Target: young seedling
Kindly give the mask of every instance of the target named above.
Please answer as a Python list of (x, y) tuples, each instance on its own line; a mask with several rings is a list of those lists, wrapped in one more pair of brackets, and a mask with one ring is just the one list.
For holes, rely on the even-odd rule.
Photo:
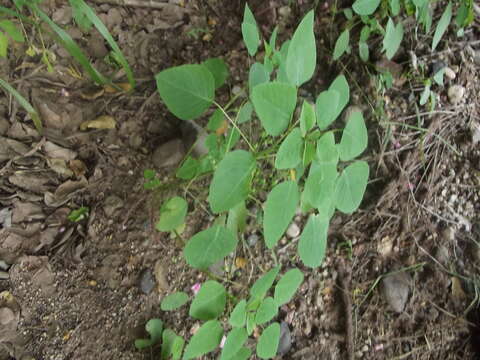
[[(209, 275), (209, 267), (224, 259), (236, 249), (240, 234), (245, 228), (248, 208), (253, 200), (258, 203), (260, 189), (267, 192), (266, 200), (262, 205), (261, 220), (258, 225), (262, 229), (266, 248), (274, 250), (300, 207), (309, 218), (298, 243), (298, 256), (306, 267), (319, 267), (325, 255), (329, 223), (336, 209), (349, 215), (360, 206), (370, 176), (367, 162), (355, 159), (367, 148), (367, 131), (362, 112), (352, 111), (346, 116), (344, 128), (337, 120), (351, 99), (347, 78), (340, 74), (317, 98), (315, 104), (298, 100), (298, 88), (313, 78), (317, 58), (314, 31), (314, 15), (312, 10), (301, 21), (290, 40), (277, 47), (275, 30), (268, 42), (264, 40), (265, 56), (263, 62), (253, 62), (248, 72), (248, 99), (241, 101), (235, 96), (225, 107), (215, 101), (215, 91), (224, 84), (228, 71), (222, 59), (210, 59), (200, 64), (182, 65), (163, 70), (156, 77), (158, 91), (167, 108), (179, 119), (193, 121), (205, 115), (213, 104), (216, 108), (209, 119), (204, 140), (208, 153), (199, 157), (187, 156), (175, 174), (191, 184), (199, 177), (212, 173), (207, 199), (210, 211), (218, 217), (212, 226), (197, 233), (186, 242), (183, 253), (186, 264)], [(258, 279), (250, 288), (248, 299), (234, 301), (235, 305), (228, 317), (231, 329), (226, 338), (220, 359), (248, 359), (252, 352), (244, 343), (257, 327), (261, 333), (256, 348), (257, 355), (264, 360), (276, 356), (280, 334), (280, 325), (275, 321), (279, 307), (291, 300), (303, 281), (303, 274), (297, 267), (287, 271), (275, 285), (273, 295), (269, 293), (281, 269), (276, 266)], [(209, 353), (218, 347), (224, 333), (220, 320), (232, 297), (218, 279), (205, 282), (191, 303), (189, 313), (191, 317), (205, 322), (187, 344), (183, 358), (190, 359)], [(170, 231), (184, 222), (187, 215), (187, 201), (176, 196), (165, 201), (161, 208), (157, 230)], [(247, 4), (241, 28), (249, 56), (255, 56), (262, 42), (254, 17)], [(186, 294), (176, 292), (163, 300), (162, 310), (174, 310), (188, 302)], [(156, 179), (154, 173), (146, 172), (147, 185)], [(254, 126), (260, 134), (254, 137), (245, 130)], [(299, 119), (293, 119), (297, 105), (301, 107)]]

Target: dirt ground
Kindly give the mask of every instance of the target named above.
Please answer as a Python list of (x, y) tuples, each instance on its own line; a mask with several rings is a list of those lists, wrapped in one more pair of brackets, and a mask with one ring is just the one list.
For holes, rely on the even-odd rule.
[[(154, 194), (143, 189), (143, 170), (155, 169), (163, 181), (173, 181), (175, 167), (164, 166), (167, 160), (184, 155), (176, 148), (162, 145), (176, 139), (186, 141), (181, 121), (170, 115), (157, 94), (153, 75), (169, 66), (198, 62), (220, 55), (230, 67), (230, 77), (218, 95), (225, 102), (235, 87), (244, 86), (249, 62), (240, 32), (244, 1), (199, 1), (170, 0), (162, 9), (117, 6), (98, 1), (91, 3), (118, 42), (134, 71), (139, 84), (133, 93), (106, 93), (94, 87), (87, 77), (80, 77), (69, 54), (43, 32), (43, 41), (53, 68), (50, 72), (39, 54), (27, 57), (25, 44), (11, 48), (8, 59), (0, 59), (0, 77), (13, 85), (35, 104), (44, 119), (45, 133), (40, 137), (26, 113), (9, 97), (0, 97), (0, 359), (86, 359), (156, 359), (159, 353), (135, 350), (133, 340), (144, 335), (145, 321), (157, 316), (186, 339), (199, 324), (189, 318), (187, 308), (174, 314), (161, 312), (159, 303), (168, 293), (181, 290), (191, 294), (193, 284), (206, 280), (204, 275), (185, 266), (180, 241), (154, 229), (159, 202), (177, 190)], [(460, 40), (452, 32), (433, 54), (424, 38), (416, 39), (413, 27), (407, 28), (403, 47), (392, 63), (384, 60), (378, 50), (372, 63), (365, 65), (354, 56), (332, 63), (331, 52), (343, 20), (339, 15), (332, 21), (331, 3), (321, 1), (316, 13), (316, 29), (319, 59), (316, 73), (307, 86), (307, 94), (319, 94), (340, 72), (346, 75), (352, 88), (351, 104), (362, 108), (369, 128), (369, 149), (363, 156), (370, 166), (371, 177), (361, 209), (352, 216), (335, 215), (331, 225), (326, 261), (317, 271), (304, 268), (297, 256), (295, 228), (281, 242), (277, 254), (283, 267), (297, 266), (305, 273), (305, 281), (293, 301), (282, 307), (278, 319), (288, 324), (292, 341), (284, 359), (480, 359), (480, 190), (480, 82), (480, 35), (478, 19)], [(237, 285), (229, 289), (237, 296), (274, 262), (261, 240), (259, 229), (252, 221), (236, 254), (247, 261), (234, 272)], [(278, 23), (286, 39), (313, 1), (250, 1), (265, 37)], [(69, 8), (63, 1), (47, 0), (42, 7), (77, 40), (102, 72), (113, 71), (103, 59), (109, 52), (101, 36), (93, 30), (87, 35), (74, 26)], [(417, 79), (423, 65), (427, 72), (442, 63), (452, 71), (444, 86), (432, 87), (439, 94), (435, 110), (416, 106), (424, 85)], [(206, 183), (198, 183), (189, 190), (190, 211), (184, 236), (188, 238), (212, 221), (204, 198)], [(395, 75), (392, 89), (381, 90), (369, 75), (376, 68), (389, 68)], [(99, 122), (114, 123), (114, 128), (79, 130), (84, 122), (102, 117)], [(68, 221), (70, 211), (88, 206), (88, 216), (79, 222)], [(306, 219), (297, 215), (294, 223), (300, 231)], [(33, 42), (39, 36), (26, 29)]]

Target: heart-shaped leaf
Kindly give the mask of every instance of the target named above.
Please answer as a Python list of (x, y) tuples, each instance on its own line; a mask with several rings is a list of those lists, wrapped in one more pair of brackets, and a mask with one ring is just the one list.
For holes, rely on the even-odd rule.
[(295, 109), (297, 97), (297, 90), (293, 85), (277, 82), (271, 82), (258, 85), (252, 91), (251, 99), (257, 114), (266, 132), (272, 136), (279, 136), (288, 127)]
[(352, 7), (355, 12), (359, 15), (369, 15), (373, 14), (378, 7), (380, 3), (380, 0), (356, 0), (353, 5)]
[(349, 214), (356, 210), (359, 206), (362, 200), (367, 185), (369, 174), (369, 169), (368, 164), (364, 161), (356, 161), (344, 169), (337, 181), (335, 192), (335, 201), (337, 209), (344, 213)]
[(163, 204), (160, 210), (160, 218), (156, 225), (156, 229), (160, 231), (171, 231), (175, 229), (184, 224), (188, 206), (187, 202), (183, 198), (179, 197), (173, 197)]
[(326, 129), (336, 118), (339, 115), (340, 111), (338, 111), (340, 98), (340, 94), (335, 90), (330, 90), (324, 91), (317, 96), (316, 105), (316, 117), (318, 126), (322, 130)]
[(228, 153), (220, 162), (214, 174), (210, 187), (208, 199), (213, 212), (218, 213), (229, 210), (239, 203), (247, 198), (249, 191), (249, 187), (253, 171), (256, 165), (255, 160), (251, 153), (243, 150), (236, 150)]
[(298, 251), (300, 258), (305, 265), (312, 268), (315, 268), (321, 265), (325, 256), (328, 229), (329, 225), (329, 220), (318, 215), (312, 215), (309, 218), (300, 238), (298, 246)]
[(204, 283), (195, 297), (190, 307), (189, 314), (192, 317), (202, 320), (211, 320), (216, 318), (223, 313), (226, 303), (226, 290), (221, 284), (213, 280), (209, 280)]
[(294, 168), (301, 162), (302, 156), (303, 144), (303, 140), (300, 129), (296, 127), (289, 133), (280, 146), (278, 150), (275, 162), (275, 167), (278, 169), (289, 169)]
[(182, 292), (175, 292), (165, 297), (162, 301), (160, 306), (162, 311), (169, 311), (177, 309), (182, 306), (189, 300), (189, 296), (186, 293)]
[(368, 141), (368, 135), (364, 119), (360, 111), (354, 111), (349, 115), (345, 129), (343, 131), (341, 140), (339, 146), (339, 153), (341, 161), (347, 161), (351, 160), (362, 153), (366, 149)]
[(187, 263), (191, 266), (198, 269), (203, 270), (214, 264), (222, 259), (234, 250), (237, 244), (238, 239), (232, 231), (224, 227), (217, 225), (215, 225), (194, 235), (187, 243), (184, 250), (184, 256)]
[(273, 323), (267, 327), (263, 332), (260, 337), (257, 344), (256, 351), (258, 356), (262, 359), (269, 359), (275, 356), (277, 351), (280, 337), (280, 325), (277, 323)]
[(279, 307), (289, 302), (293, 297), (300, 285), (302, 284), (304, 277), (303, 273), (297, 268), (293, 268), (285, 273), (281, 278), (275, 287), (274, 298), (275, 304)]
[(216, 349), (220, 343), (223, 335), (223, 329), (219, 321), (215, 320), (210, 320), (201, 326), (193, 336), (188, 344), (185, 349), (183, 360), (188, 360), (192, 359), (197, 358), (212, 351)]
[(168, 68), (155, 75), (158, 90), (162, 99), (165, 103), (167, 107), (174, 115), (183, 120), (195, 119), (204, 113), (212, 103), (214, 98), (215, 80), (211, 72), (203, 65), (192, 64)]
[(299, 199), (298, 184), (293, 181), (287, 181), (279, 184), (274, 187), (269, 194), (266, 201), (264, 211), (264, 219), (263, 223), (265, 242), (269, 249), (273, 248), (284, 233), (295, 214)]

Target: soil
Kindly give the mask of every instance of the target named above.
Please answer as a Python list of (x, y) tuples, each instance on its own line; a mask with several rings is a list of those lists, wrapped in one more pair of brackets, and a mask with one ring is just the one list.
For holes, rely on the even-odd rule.
[[(159, 204), (169, 196), (183, 191), (180, 187), (157, 193), (144, 190), (143, 170), (155, 169), (163, 182), (175, 184), (175, 166), (163, 167), (165, 161), (182, 154), (182, 147), (158, 147), (178, 138), (186, 141), (181, 122), (167, 111), (156, 91), (154, 75), (169, 66), (198, 62), (220, 55), (230, 67), (230, 78), (218, 94), (219, 102), (226, 102), (233, 90), (244, 85), (249, 62), (240, 32), (244, 2), (170, 0), (161, 10), (136, 6), (124, 7), (97, 0), (91, 4), (119, 43), (133, 69), (139, 84), (132, 93), (107, 93), (79, 73), (70, 55), (45, 32), (41, 32), (52, 70), (41, 60), (41, 54), (26, 56), (27, 45), (11, 46), (7, 60), (0, 58), (0, 75), (34, 103), (44, 120), (44, 133), (40, 137), (28, 115), (9, 97), (0, 97), (0, 326), (0, 359), (158, 359), (158, 349), (139, 351), (133, 346), (134, 339), (145, 336), (144, 325), (149, 318), (161, 318), (167, 326), (188, 339), (200, 324), (189, 317), (186, 307), (174, 313), (160, 311), (159, 303), (168, 293), (181, 290), (192, 295), (192, 286), (205, 280), (206, 276), (186, 266), (182, 256), (182, 240), (154, 230)], [(480, 51), (478, 17), (462, 39), (451, 33), (434, 54), (424, 40), (416, 40), (413, 25), (406, 28), (405, 44), (393, 62), (383, 61), (379, 52), (371, 54), (377, 62), (365, 65), (352, 55), (332, 64), (331, 53), (344, 18), (332, 16), (332, 4), (321, 1), (316, 12), (316, 29), (319, 59), (315, 76), (306, 86), (305, 97), (322, 92), (336, 75), (344, 72), (351, 85), (351, 104), (361, 107), (368, 122), (369, 150), (362, 156), (370, 164), (371, 178), (361, 209), (351, 216), (335, 215), (330, 228), (326, 260), (318, 270), (304, 268), (295, 252), (298, 235), (282, 239), (276, 253), (284, 269), (297, 265), (306, 277), (294, 300), (282, 307), (277, 320), (287, 323), (293, 341), (283, 359), (480, 359), (479, 265), (480, 261), (480, 147), (479, 81)], [(226, 261), (237, 264), (230, 292), (239, 297), (275, 261), (261, 240), (261, 229), (251, 220), (238, 251)], [(279, 23), (283, 39), (289, 36), (303, 14), (313, 5), (311, 1), (251, 1), (251, 6), (265, 36)], [(109, 51), (97, 31), (82, 32), (73, 24), (70, 8), (61, 1), (47, 0), (41, 7), (78, 41), (100, 71), (111, 74), (113, 68), (103, 60)], [(199, 181), (188, 191), (189, 217), (182, 237), (187, 239), (213, 221), (205, 199), (208, 183)], [(434, 111), (416, 105), (423, 89), (420, 74), (423, 67), (427, 72), (441, 61), (455, 74), (443, 86), (432, 86), (438, 97)], [(380, 91), (369, 75), (375, 66), (391, 69), (394, 74), (393, 88)], [(67, 219), (71, 211), (87, 206), (89, 214), (75, 223)], [(26, 32), (40, 51), (39, 34), (27, 26)], [(454, 84), (465, 90), (455, 100), (449, 92)], [(294, 222), (301, 229), (306, 219), (298, 214)], [(96, 118), (98, 122), (85, 131), (81, 125)], [(117, 81), (125, 81), (120, 70)], [(226, 276), (220, 268), (215, 274)]]

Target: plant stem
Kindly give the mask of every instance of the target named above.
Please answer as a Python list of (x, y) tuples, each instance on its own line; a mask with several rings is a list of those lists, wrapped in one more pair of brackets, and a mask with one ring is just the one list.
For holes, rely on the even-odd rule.
[(240, 129), (237, 125), (231, 118), (223, 108), (221, 105), (214, 101), (214, 105), (218, 107), (229, 121), (232, 125), (240, 134), (247, 144), (250, 150), (250, 151), (254, 153), (255, 151), (253, 147), (245, 135)]

